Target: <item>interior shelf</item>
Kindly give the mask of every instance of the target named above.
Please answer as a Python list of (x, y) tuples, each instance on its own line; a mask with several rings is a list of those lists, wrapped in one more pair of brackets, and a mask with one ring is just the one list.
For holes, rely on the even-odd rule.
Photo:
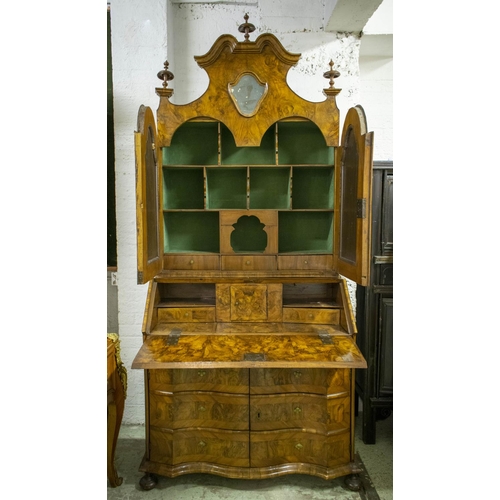
[[(163, 181), (164, 253), (219, 253), (221, 229), (219, 224), (220, 210), (274, 210), (279, 213), (273, 229), (265, 228), (276, 233), (271, 239), (279, 254), (332, 254), (333, 236), (334, 177), (334, 147), (327, 147), (323, 136), (317, 126), (308, 121), (280, 122), (271, 126), (264, 135), (259, 147), (237, 147), (229, 129), (220, 122), (187, 122), (175, 132), (170, 146), (163, 149)], [(251, 251), (255, 246), (243, 244), (245, 250)], [(229, 233), (224, 229), (225, 239)], [(252, 234), (245, 238), (250, 241)]]

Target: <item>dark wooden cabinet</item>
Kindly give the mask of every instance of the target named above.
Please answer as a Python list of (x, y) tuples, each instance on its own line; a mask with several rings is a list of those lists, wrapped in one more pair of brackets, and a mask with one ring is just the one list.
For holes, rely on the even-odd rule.
[(170, 70), (159, 72), (165, 84), (156, 90), (160, 100), (156, 118), (150, 107), (141, 106), (135, 135), (137, 186), (138, 283), (149, 283), (143, 326), (143, 344), (131, 367), (144, 370), (146, 401), (146, 451), (140, 470), (146, 473), (140, 484), (145, 490), (155, 487), (154, 473), (173, 478), (181, 474), (206, 472), (234, 478), (260, 479), (295, 473), (313, 475), (326, 479), (348, 475), (351, 489), (360, 488), (353, 475), (361, 471), (354, 458), (354, 372), (367, 366), (356, 344), (356, 324), (344, 276), (365, 286), (369, 280), (373, 132), (369, 132), (361, 105), (348, 110), (341, 132), (333, 80), (337, 73), (331, 69), (324, 74), (330, 85), (324, 89), (325, 101), (311, 103), (294, 93), (286, 84), (286, 75), (301, 55), (287, 52), (275, 36), (263, 33), (254, 41), (238, 41), (231, 35), (221, 35), (206, 55), (194, 57), (211, 79), (203, 96), (185, 106), (171, 103)]
[(356, 294), (357, 302), (356, 317), (358, 329), (357, 343), (367, 361), (368, 369), (356, 372), (356, 391), (362, 402), (362, 439), (367, 444), (374, 444), (376, 440), (376, 420), (387, 417), (392, 412), (393, 400), (393, 173), (392, 162), (374, 162), (372, 188), (372, 258), (369, 286), (358, 286)]

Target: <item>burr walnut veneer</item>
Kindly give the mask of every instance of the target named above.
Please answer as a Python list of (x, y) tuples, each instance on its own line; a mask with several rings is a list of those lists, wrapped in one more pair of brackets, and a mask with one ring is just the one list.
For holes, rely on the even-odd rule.
[(164, 86), (156, 90), (161, 100), (155, 117), (150, 108), (141, 105), (135, 137), (137, 178), (138, 283), (149, 283), (143, 327), (143, 344), (131, 367), (145, 370), (146, 450), (140, 470), (146, 473), (140, 484), (145, 490), (154, 487), (156, 474), (171, 477), (188, 473), (212, 473), (228, 477), (255, 479), (294, 473), (311, 474), (326, 479), (348, 475), (351, 489), (359, 488), (354, 453), (354, 370), (367, 365), (356, 344), (356, 328), (345, 277), (364, 285), (369, 278), (370, 192), (373, 134), (368, 132), (362, 107), (349, 109), (340, 134), (333, 63), (325, 74), (331, 83), (322, 102), (312, 103), (296, 95), (286, 84), (286, 74), (301, 55), (289, 53), (272, 34), (261, 35), (254, 41), (248, 40), (252, 25), (247, 22), (241, 28), (246, 40), (239, 42), (231, 35), (222, 35), (206, 55), (195, 58), (211, 79), (205, 94), (190, 104), (176, 105), (170, 102), (173, 91), (167, 84), (174, 78), (167, 65), (159, 74)]

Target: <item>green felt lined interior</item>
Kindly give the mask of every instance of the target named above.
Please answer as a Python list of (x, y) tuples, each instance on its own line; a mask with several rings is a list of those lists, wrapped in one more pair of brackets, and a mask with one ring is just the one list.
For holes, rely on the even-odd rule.
[(262, 139), (259, 147), (236, 147), (233, 135), (227, 127), (221, 123), (221, 163), (224, 165), (272, 165), (276, 164), (275, 129), (275, 125), (273, 125), (267, 130)]
[(327, 146), (324, 137), (318, 127), (313, 122), (284, 122), (278, 124), (278, 162), (280, 165), (289, 164), (318, 164), (333, 165), (334, 159), (334, 148)]
[(333, 167), (306, 167), (293, 167), (293, 209), (333, 209), (334, 203), (334, 172)]
[(163, 167), (163, 199), (164, 209), (204, 209), (204, 175), (202, 167), (195, 168), (187, 167)]
[(247, 197), (247, 168), (243, 167), (233, 168), (207, 168), (207, 209), (245, 209)]
[[(224, 124), (213, 122), (186, 122), (173, 135), (171, 146), (163, 148), (163, 173), (164, 249), (165, 253), (219, 252), (219, 210), (278, 210), (278, 253), (332, 253), (333, 240), (334, 172), (333, 164), (334, 147), (327, 147), (323, 136), (317, 126), (309, 121), (281, 122), (270, 127), (263, 137), (260, 147), (236, 147), (232, 134)], [(262, 229), (243, 218), (237, 232), (231, 232), (234, 252), (263, 252), (267, 244)], [(278, 162), (280, 166), (276, 166), (276, 130), (278, 135)]]
[(281, 211), (278, 215), (278, 253), (332, 253), (333, 231), (333, 212), (313, 212), (291, 211)]
[(262, 168), (256, 167), (250, 169), (250, 187), (249, 191), (250, 195), (250, 208), (255, 209), (287, 209), (290, 205), (290, 168), (286, 167), (282, 168)]
[(164, 252), (185, 252), (189, 253), (198, 252), (218, 253), (220, 248), (219, 243), (219, 212), (214, 212), (207, 211), (203, 212), (168, 212), (164, 213)]
[(214, 122), (187, 122), (178, 128), (172, 138), (171, 145), (162, 149), (164, 165), (209, 165), (218, 163), (218, 123)]

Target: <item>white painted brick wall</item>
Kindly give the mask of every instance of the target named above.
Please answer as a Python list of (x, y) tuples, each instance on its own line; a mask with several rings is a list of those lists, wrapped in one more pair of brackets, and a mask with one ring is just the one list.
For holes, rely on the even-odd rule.
[[(270, 0), (207, 3), (161, 0), (111, 0), (111, 10), (115, 135), (116, 204), (118, 253), (118, 315), (122, 358), (128, 373), (128, 389), (123, 424), (139, 424), (144, 422), (144, 394), (143, 371), (130, 369), (131, 363), (142, 342), (141, 330), (147, 287), (136, 285), (135, 161), (133, 132), (136, 128), (139, 105), (144, 104), (156, 111), (159, 102), (154, 89), (161, 84), (156, 75), (163, 67), (164, 60), (168, 58), (175, 79), (170, 85), (174, 90), (173, 102), (178, 104), (190, 102), (200, 96), (207, 87), (208, 81), (205, 71), (196, 65), (193, 56), (205, 54), (219, 35), (229, 33), (240, 39), (244, 39), (237, 29), (246, 11), (257, 30), (251, 36), (252, 41), (262, 32), (270, 32), (276, 35), (288, 51), (302, 53), (303, 59), (289, 74), (289, 83), (293, 90), (303, 97), (313, 101), (323, 100), (322, 89), (329, 85), (322, 76), (329, 68), (328, 63), (331, 57), (341, 74), (335, 83), (342, 91), (337, 100), (342, 119), (349, 107), (362, 101), (358, 59), (361, 41), (356, 36), (324, 32), (325, 14), (332, 0), (310, 0), (306, 3), (298, 0)], [(375, 88), (365, 87), (374, 100), (393, 98), (383, 94), (375, 81)], [(381, 159), (387, 159), (393, 143), (388, 139)], [(378, 101), (372, 111), (383, 109), (384, 104)]]

